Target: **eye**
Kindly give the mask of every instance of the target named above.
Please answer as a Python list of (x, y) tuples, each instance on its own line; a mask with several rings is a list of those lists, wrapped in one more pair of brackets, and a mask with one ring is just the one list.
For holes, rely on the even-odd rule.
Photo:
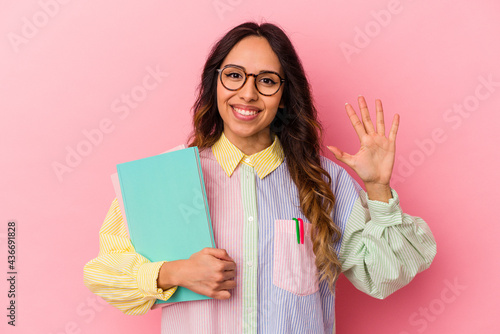
[(271, 73), (263, 75), (262, 74), (259, 78), (259, 83), (266, 86), (273, 86), (275, 85), (279, 82), (279, 78), (275, 75)]
[(244, 72), (241, 69), (232, 67), (227, 67), (229, 68), (225, 68), (222, 73), (224, 79), (222, 80), (231, 81), (239, 81), (237, 82), (244, 80), (245, 76)]
[(273, 85), (277, 83), (278, 82), (276, 82), (270, 78), (262, 78), (261, 82), (263, 82), (265, 84), (269, 85)]

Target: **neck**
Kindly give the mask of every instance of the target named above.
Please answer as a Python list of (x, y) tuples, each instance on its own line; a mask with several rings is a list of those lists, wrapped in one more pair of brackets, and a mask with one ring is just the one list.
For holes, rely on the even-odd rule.
[(228, 140), (246, 155), (250, 156), (251, 155), (259, 152), (265, 149), (271, 145), (274, 138), (274, 134), (270, 131), (268, 132), (261, 132), (252, 136), (248, 137), (241, 137), (233, 136), (231, 132), (224, 133)]

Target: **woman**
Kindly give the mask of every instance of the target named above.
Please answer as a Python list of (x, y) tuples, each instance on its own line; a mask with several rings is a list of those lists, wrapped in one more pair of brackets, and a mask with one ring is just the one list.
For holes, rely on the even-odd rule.
[[(145, 314), (157, 299), (167, 300), (180, 285), (214, 299), (170, 304), (162, 309), (162, 333), (332, 333), (335, 327), (334, 304), (335, 282), (341, 272), (359, 289), (377, 298), (383, 298), (410, 282), (417, 273), (429, 267), (436, 253), (435, 240), (423, 219), (402, 213), (397, 194), (389, 185), (393, 166), (399, 115), (395, 116), (387, 139), (385, 135), (382, 105), (377, 99), (376, 129), (372, 123), (363, 96), (358, 99), (362, 117), (361, 123), (352, 107), (346, 103), (347, 113), (361, 141), (360, 151), (353, 157), (334, 147), (329, 147), (336, 157), (354, 169), (364, 183), (366, 192), (340, 167), (320, 154), (321, 129), (302, 65), (288, 37), (277, 26), (266, 23), (259, 25), (248, 22), (234, 28), (215, 44), (205, 64), (197, 100), (194, 106), (194, 130), (188, 146), (198, 146), (217, 249), (205, 248), (185, 260), (152, 263), (133, 250), (115, 198), (100, 232), (101, 250), (98, 257), (85, 265), (85, 283), (91, 290), (127, 314)], [(303, 240), (296, 240), (296, 222), (303, 220)]]

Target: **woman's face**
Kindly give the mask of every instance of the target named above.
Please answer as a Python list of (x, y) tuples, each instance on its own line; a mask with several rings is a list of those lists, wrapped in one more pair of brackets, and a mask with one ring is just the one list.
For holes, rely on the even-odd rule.
[[(266, 147), (271, 144), (270, 125), (275, 117), (278, 107), (284, 107), (280, 102), (283, 91), (283, 84), (277, 93), (271, 96), (264, 96), (257, 91), (254, 83), (255, 77), (249, 75), (247, 80), (242, 88), (236, 91), (230, 91), (221, 84), (220, 77), (217, 81), (217, 97), (218, 109), (224, 124), (224, 132), (227, 138), (238, 147), (247, 147), (253, 143), (266, 143)], [(243, 67), (247, 73), (257, 74), (262, 71), (275, 71), (284, 79), (284, 74), (277, 56), (265, 38), (256, 36), (250, 36), (243, 39), (236, 44), (223, 61), (220, 68), (230, 64)], [(250, 115), (242, 115), (242, 113)]]

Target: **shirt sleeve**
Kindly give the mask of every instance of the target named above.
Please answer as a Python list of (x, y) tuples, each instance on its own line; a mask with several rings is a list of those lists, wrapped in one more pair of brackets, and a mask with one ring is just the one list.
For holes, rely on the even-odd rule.
[(383, 299), (410, 282), (416, 275), (429, 267), (436, 254), (436, 242), (430, 229), (423, 219), (403, 213), (399, 203), (399, 197), (395, 190), (391, 188), (392, 196), (388, 203), (368, 199), (366, 192), (358, 185), (357, 190), (359, 194), (356, 198), (343, 233), (339, 258), (342, 266), (342, 272), (356, 288), (376, 298)]
[(156, 286), (159, 269), (165, 261), (151, 262), (146, 258), (136, 252), (131, 243), (116, 197), (112, 203), (99, 233), (100, 249), (98, 256), (84, 265), (84, 284), (93, 292), (126, 314), (135, 315), (145, 314), (153, 305), (157, 299), (166, 300), (170, 298), (176, 290), (177, 286), (164, 291)]

